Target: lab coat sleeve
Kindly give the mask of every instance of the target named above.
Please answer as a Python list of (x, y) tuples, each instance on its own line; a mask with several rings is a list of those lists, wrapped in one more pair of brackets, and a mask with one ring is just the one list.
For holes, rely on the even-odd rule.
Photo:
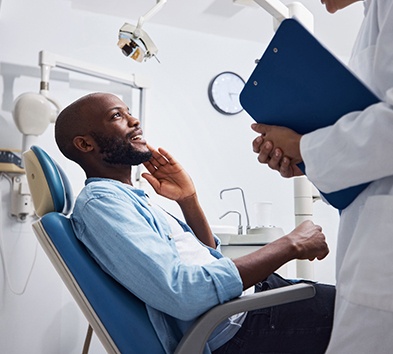
[(391, 161), (390, 152), (393, 148), (393, 50), (392, 46), (393, 30), (393, 1), (380, 1), (373, 4), (373, 11), (369, 11), (365, 18), (356, 43), (350, 65), (355, 72), (381, 99), (382, 103), (375, 104), (360, 112), (352, 112), (340, 118), (336, 124), (310, 133), (303, 136), (300, 143), (301, 154), (306, 168), (306, 174), (319, 190), (328, 193), (393, 175), (393, 165)]
[(361, 112), (352, 112), (342, 117), (335, 125), (323, 128), (303, 136), (300, 143), (301, 154), (306, 167), (306, 174), (319, 190), (326, 193), (337, 191), (348, 187), (376, 180), (393, 174), (393, 165), (390, 160), (390, 151), (393, 151), (393, 111), (391, 106), (386, 103), (378, 103)]

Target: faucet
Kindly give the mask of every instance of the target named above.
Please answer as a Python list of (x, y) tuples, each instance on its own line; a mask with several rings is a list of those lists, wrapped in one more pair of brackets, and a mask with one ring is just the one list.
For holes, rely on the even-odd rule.
[(244, 194), (243, 190), (239, 187), (232, 187), (234, 188), (229, 188), (221, 190), (220, 193), (220, 199), (222, 199), (222, 194), (227, 191), (236, 190), (236, 189), (241, 191), (242, 196), (243, 204), (246, 216), (247, 221), (246, 232), (247, 234), (250, 229), (250, 226), (248, 213), (245, 200)]
[(239, 218), (238, 231), (238, 235), (241, 235), (243, 232), (243, 228), (241, 222), (241, 213), (237, 211), (229, 211), (223, 214), (223, 215), (218, 218), (221, 219), (227, 215), (231, 213), (234, 213), (238, 214)]

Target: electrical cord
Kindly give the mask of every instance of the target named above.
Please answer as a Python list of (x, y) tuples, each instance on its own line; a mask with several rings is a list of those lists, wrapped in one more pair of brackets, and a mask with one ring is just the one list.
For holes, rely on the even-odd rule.
[[(34, 257), (30, 269), (27, 276), (26, 281), (23, 287), (20, 291), (15, 290), (11, 283), (10, 277), (8, 269), (7, 262), (5, 255), (3, 239), (4, 239), (4, 235), (2, 232), (0, 235), (0, 254), (3, 266), (4, 272), (4, 276), (7, 282), (8, 287), (13, 294), (19, 296), (24, 294), (26, 290), (28, 284), (30, 280), (33, 269), (36, 262), (37, 256), (38, 243), (37, 240), (35, 244)], [(3, 229), (3, 214), (2, 197), (1, 188), (0, 190), (0, 233)], [(0, 183), (4, 179), (8, 180), (12, 187), (12, 180), (8, 175), (4, 173), (0, 173)]]

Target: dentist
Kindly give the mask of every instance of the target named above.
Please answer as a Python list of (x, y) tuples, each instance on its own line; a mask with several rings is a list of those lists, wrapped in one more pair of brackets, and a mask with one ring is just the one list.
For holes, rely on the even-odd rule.
[[(284, 177), (291, 177), (302, 174), (295, 164), (304, 161), (308, 178), (322, 192), (328, 193), (367, 182), (372, 182), (341, 214), (338, 238), (336, 267), (337, 289), (333, 331), (327, 353), (351, 354), (356, 353), (391, 353), (393, 349), (393, 337), (390, 332), (393, 327), (393, 165), (390, 154), (393, 149), (393, 41), (393, 2), (388, 0), (364, 0), (365, 16), (357, 38), (349, 65), (362, 80), (378, 95), (382, 102), (373, 105), (362, 111), (349, 113), (338, 120), (336, 124), (302, 136), (287, 128), (253, 123), (252, 129), (261, 134), (253, 141), (253, 149), (258, 155), (258, 161), (279, 172)], [(321, 0), (328, 12), (333, 13), (350, 5), (357, 0)]]

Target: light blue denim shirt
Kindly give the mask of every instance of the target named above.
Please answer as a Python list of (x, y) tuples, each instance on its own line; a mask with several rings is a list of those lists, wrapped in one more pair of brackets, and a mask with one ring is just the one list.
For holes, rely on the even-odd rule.
[[(146, 304), (150, 320), (167, 353), (173, 353), (182, 336), (196, 318), (211, 308), (241, 295), (243, 286), (238, 270), (230, 259), (222, 256), (218, 249), (208, 248), (216, 260), (203, 266), (182, 264), (166, 218), (151, 207), (149, 200), (143, 191), (115, 180), (98, 178), (86, 179), (86, 185), (77, 198), (71, 218), (76, 235), (84, 243), (101, 267)], [(204, 352), (209, 353), (229, 340), (240, 327), (236, 324), (232, 324), (228, 321), (220, 326), (212, 335)], [(184, 230), (193, 232), (183, 221), (177, 220)], [(216, 237), (216, 241), (219, 250), (219, 243)]]

